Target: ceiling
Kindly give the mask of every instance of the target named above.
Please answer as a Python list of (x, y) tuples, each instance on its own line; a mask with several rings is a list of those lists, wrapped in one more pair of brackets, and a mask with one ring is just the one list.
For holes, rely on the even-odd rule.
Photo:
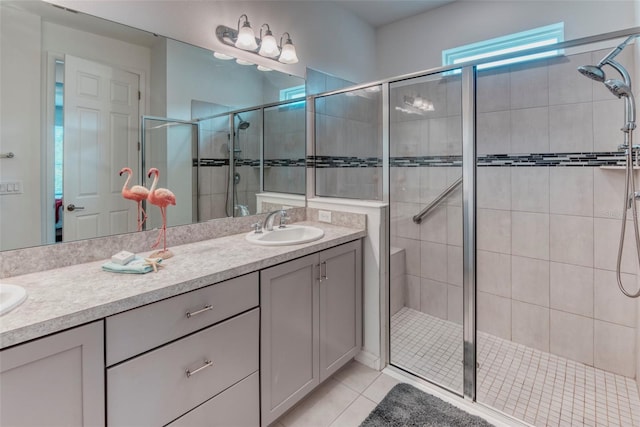
[(334, 0), (334, 2), (353, 12), (366, 22), (370, 24), (374, 27), (378, 27), (384, 25), (400, 20), (455, 1), (456, 0)]

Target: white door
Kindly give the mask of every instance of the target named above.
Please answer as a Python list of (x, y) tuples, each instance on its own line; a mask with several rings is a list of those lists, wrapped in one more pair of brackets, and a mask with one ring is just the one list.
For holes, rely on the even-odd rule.
[(121, 168), (128, 166), (133, 170), (132, 184), (138, 184), (139, 168), (138, 162), (139, 96), (139, 75), (73, 56), (65, 55), (63, 188), (64, 214), (63, 241), (91, 238), (133, 231), (137, 228), (137, 204), (120, 196), (125, 177), (117, 175)]

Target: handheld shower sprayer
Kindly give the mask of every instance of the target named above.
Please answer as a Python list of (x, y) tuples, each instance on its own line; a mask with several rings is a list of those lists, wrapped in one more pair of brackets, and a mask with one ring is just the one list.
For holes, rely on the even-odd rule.
[[(621, 264), (624, 245), (627, 211), (632, 210), (636, 249), (639, 265), (640, 263), (640, 229), (637, 208), (635, 201), (640, 196), (635, 187), (635, 175), (633, 169), (635, 147), (632, 140), (633, 131), (636, 127), (635, 122), (635, 101), (632, 88), (630, 75), (624, 67), (614, 59), (627, 45), (633, 38), (640, 37), (640, 34), (635, 34), (628, 37), (611, 51), (596, 65), (585, 65), (578, 67), (578, 71), (583, 75), (595, 81), (602, 83), (617, 98), (624, 98), (625, 104), (624, 125), (621, 129), (624, 135), (624, 142), (619, 148), (626, 150), (626, 162), (625, 195), (622, 213), (622, 218), (616, 269), (616, 275), (619, 289), (627, 297), (636, 298), (640, 297), (640, 288), (634, 293), (630, 292), (624, 287), (621, 277)], [(609, 65), (621, 75), (622, 79), (607, 79), (603, 69), (604, 65)]]

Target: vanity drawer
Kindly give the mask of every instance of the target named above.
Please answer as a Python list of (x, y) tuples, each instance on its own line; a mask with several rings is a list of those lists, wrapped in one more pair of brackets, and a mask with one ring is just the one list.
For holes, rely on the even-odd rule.
[(259, 404), (259, 373), (255, 372), (227, 390), (171, 423), (167, 427), (199, 427), (203, 426), (212, 427), (255, 427), (260, 425)]
[(106, 359), (107, 367), (220, 321), (257, 306), (259, 302), (258, 273), (252, 273), (226, 281), (112, 316), (106, 319)]
[[(251, 311), (113, 367), (107, 369), (107, 424), (115, 426), (154, 426), (165, 425), (258, 370), (259, 348), (259, 308)], [(213, 362), (205, 368), (205, 361)], [(193, 373), (188, 376), (188, 369)]]

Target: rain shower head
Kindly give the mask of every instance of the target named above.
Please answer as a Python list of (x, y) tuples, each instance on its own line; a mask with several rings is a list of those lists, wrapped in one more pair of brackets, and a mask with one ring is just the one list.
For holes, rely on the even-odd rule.
[(613, 60), (626, 46), (633, 38), (640, 36), (640, 34), (636, 34), (630, 36), (612, 50), (596, 65), (584, 65), (578, 67), (578, 71), (585, 76), (593, 80), (600, 82), (605, 82), (605, 74), (602, 68), (605, 65), (609, 65), (618, 71), (624, 79), (627, 86), (630, 86), (630, 80), (627, 70), (620, 64)]
[(239, 119), (238, 129), (241, 130), (245, 130), (250, 126), (250, 122), (244, 121), (240, 115), (238, 114), (234, 115)]
[(580, 73), (585, 76), (589, 78), (598, 82), (605, 82), (605, 74), (601, 67), (601, 66), (588, 65), (584, 65), (577, 68)]

